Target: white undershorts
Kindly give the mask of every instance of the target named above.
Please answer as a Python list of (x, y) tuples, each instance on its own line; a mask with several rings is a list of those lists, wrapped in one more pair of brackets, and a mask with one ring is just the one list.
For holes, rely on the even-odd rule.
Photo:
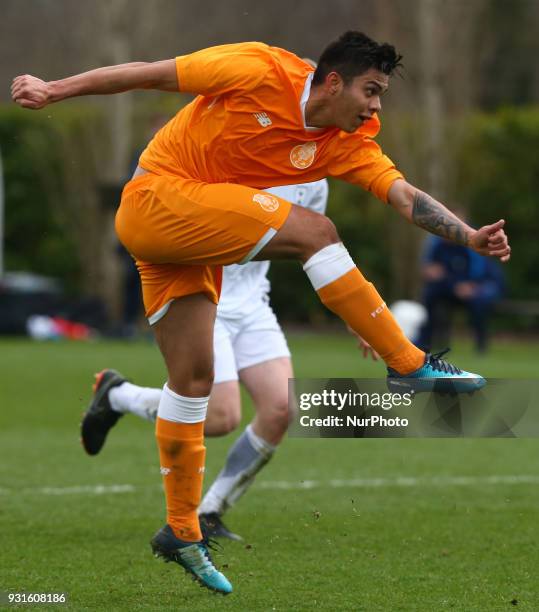
[(273, 359), (291, 356), (284, 334), (270, 305), (266, 301), (261, 301), (258, 307), (246, 317), (239, 319), (233, 319), (217, 316), (214, 331), (214, 349), (215, 373), (214, 384), (229, 381), (239, 380), (238, 371)]

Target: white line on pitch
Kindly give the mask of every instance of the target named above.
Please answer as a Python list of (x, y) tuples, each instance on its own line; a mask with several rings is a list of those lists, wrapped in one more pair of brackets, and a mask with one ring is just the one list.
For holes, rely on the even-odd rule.
[(291, 490), (322, 488), (365, 488), (443, 486), (469, 486), (507, 484), (511, 485), (520, 484), (539, 484), (539, 476), (533, 475), (508, 475), (506, 476), (485, 476), (481, 477), (465, 476), (416, 477), (374, 478), (340, 479), (334, 479), (327, 481), (308, 480), (300, 481), (270, 481), (258, 483), (258, 487), (268, 489), (280, 489)]
[(18, 489), (14, 489), (0, 488), (0, 495), (4, 495), (20, 493), (26, 494), (49, 495), (66, 495), (89, 494), (93, 495), (114, 494), (135, 492), (137, 487), (127, 484), (119, 485), (105, 485), (83, 486), (59, 487), (30, 487)]
[[(322, 488), (357, 488), (428, 487), (498, 485), (539, 484), (539, 475), (498, 475), (496, 476), (455, 476), (421, 477), (367, 478), (345, 479), (334, 479), (326, 481), (313, 480), (293, 481), (263, 481), (254, 485), (261, 489), (278, 490), (300, 490)], [(89, 485), (65, 487), (33, 487), (18, 489), (0, 488), (0, 495), (28, 494), (39, 495), (102, 495), (131, 493), (150, 487), (146, 486), (138, 487), (134, 485), (126, 484), (101, 485)], [(162, 486), (156, 484), (155, 488)]]

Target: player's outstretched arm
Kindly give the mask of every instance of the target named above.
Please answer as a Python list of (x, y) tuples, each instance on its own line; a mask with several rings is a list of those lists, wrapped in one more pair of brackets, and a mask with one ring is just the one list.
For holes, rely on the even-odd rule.
[(418, 189), (404, 180), (396, 180), (389, 189), (388, 196), (389, 204), (410, 222), (432, 233), (457, 243), (468, 247), (483, 255), (487, 255), (499, 258), (503, 262), (507, 262), (510, 258), (511, 249), (506, 235), (503, 228), (505, 224), (505, 220), (500, 220), (493, 224), (484, 226), (476, 230), (468, 225), (434, 198)]
[(153, 89), (167, 91), (178, 91), (178, 87), (175, 60), (171, 59), (151, 63), (137, 62), (104, 67), (56, 81), (45, 81), (30, 75), (17, 76), (13, 81), (11, 89), (12, 100), (22, 107), (36, 110), (58, 101), (77, 96), (111, 94), (137, 89)]

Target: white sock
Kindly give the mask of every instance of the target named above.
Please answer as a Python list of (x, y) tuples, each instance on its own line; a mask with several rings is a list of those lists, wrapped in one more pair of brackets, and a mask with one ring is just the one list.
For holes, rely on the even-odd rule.
[(303, 268), (316, 291), (343, 276), (356, 266), (342, 242), (332, 244), (320, 250), (308, 259)]
[(209, 396), (196, 398), (183, 396), (176, 393), (170, 389), (165, 382), (161, 395), (158, 408), (157, 415), (162, 419), (174, 422), (189, 423), (198, 423), (205, 420), (209, 398)]
[(112, 409), (123, 414), (127, 413), (131, 413), (150, 421), (156, 420), (157, 411), (162, 392), (160, 389), (141, 387), (128, 382), (125, 382), (120, 385), (112, 388), (109, 392), (109, 400)]
[(243, 495), (253, 482), (257, 473), (270, 459), (276, 447), (255, 434), (250, 424), (239, 437), (229, 451), (224, 468), (219, 474), (205, 495), (199, 508), (199, 514), (217, 513), (222, 514), (230, 507)]

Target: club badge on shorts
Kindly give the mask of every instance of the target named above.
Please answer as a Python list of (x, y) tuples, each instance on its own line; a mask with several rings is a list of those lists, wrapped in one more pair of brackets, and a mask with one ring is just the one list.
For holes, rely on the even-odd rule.
[(304, 169), (310, 167), (314, 161), (317, 146), (315, 142), (308, 142), (301, 145), (298, 145), (293, 148), (290, 153), (290, 160), (293, 166), (299, 169)]
[(272, 212), (276, 211), (279, 207), (279, 203), (278, 199), (273, 196), (269, 194), (262, 193), (258, 193), (253, 196), (253, 201), (257, 203), (267, 212)]

